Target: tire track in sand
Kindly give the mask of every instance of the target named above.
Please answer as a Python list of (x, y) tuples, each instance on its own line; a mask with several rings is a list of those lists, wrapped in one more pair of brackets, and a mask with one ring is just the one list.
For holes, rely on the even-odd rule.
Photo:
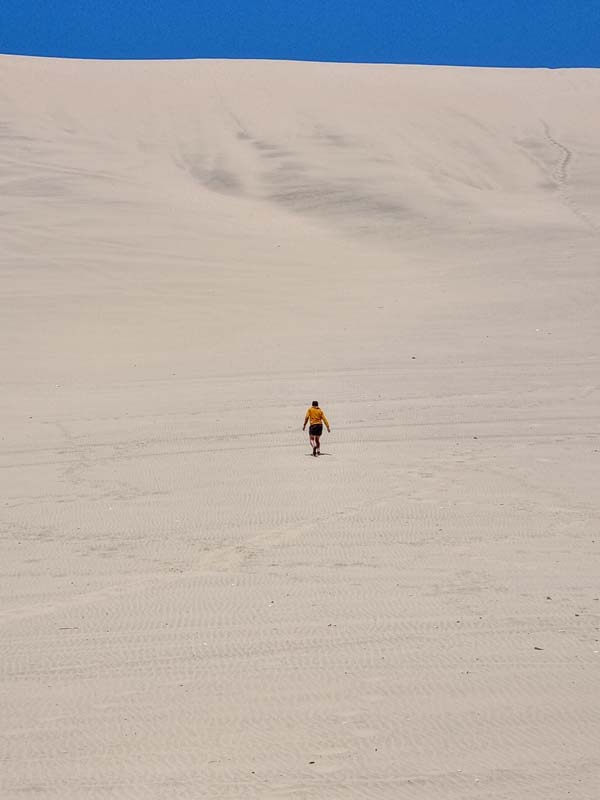
[(573, 159), (573, 152), (565, 145), (554, 137), (547, 122), (542, 119), (545, 137), (550, 144), (558, 151), (559, 159), (552, 173), (552, 177), (556, 185), (562, 201), (567, 208), (590, 230), (596, 233), (600, 232), (600, 229), (587, 213), (582, 210), (572, 197), (569, 188), (569, 178), (570, 166)]

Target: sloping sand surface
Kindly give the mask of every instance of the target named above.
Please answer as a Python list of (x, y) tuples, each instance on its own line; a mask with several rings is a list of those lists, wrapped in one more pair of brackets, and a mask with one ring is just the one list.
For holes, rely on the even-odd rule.
[[(0, 313), (2, 321), (0, 618), (1, 798), (53, 800), (281, 800), (597, 800), (600, 789), (600, 562), (600, 358), (600, 73), (253, 62), (86, 62), (2, 57), (0, 63)], [(320, 458), (312, 458), (301, 428), (306, 407), (317, 397), (333, 425)]]

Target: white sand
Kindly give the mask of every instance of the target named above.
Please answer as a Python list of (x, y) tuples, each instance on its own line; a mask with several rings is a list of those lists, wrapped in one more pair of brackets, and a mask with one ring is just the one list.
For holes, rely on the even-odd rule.
[[(0, 63), (1, 486), (1, 800), (216, 799), (596, 800), (600, 796), (599, 487), (600, 444), (600, 71), (493, 70), (246, 62), (102, 63), (2, 57)], [(317, 397), (333, 424), (320, 459), (310, 458), (302, 415)]]

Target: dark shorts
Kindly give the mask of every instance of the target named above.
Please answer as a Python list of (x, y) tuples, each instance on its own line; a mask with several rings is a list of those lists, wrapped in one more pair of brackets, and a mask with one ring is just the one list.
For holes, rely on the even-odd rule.
[(323, 431), (323, 425), (321, 424), (311, 424), (309, 427), (309, 435), (312, 436), (321, 436)]

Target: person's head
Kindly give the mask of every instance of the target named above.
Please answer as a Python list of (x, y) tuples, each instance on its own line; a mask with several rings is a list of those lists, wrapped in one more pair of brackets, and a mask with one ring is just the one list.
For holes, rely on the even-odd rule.
[(314, 407), (318, 407), (318, 401), (314, 400), (313, 402), (312, 400), (312, 406)]

